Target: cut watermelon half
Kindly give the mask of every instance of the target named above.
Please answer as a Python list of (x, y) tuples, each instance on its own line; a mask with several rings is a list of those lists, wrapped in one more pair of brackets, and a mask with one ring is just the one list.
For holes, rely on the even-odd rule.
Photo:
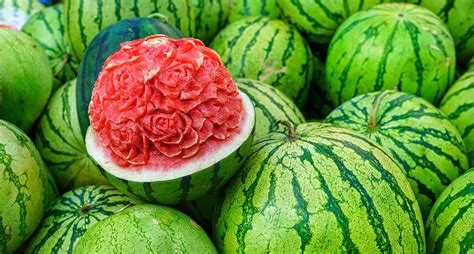
[(198, 198), (219, 188), (239, 169), (252, 142), (255, 117), (254, 108), (248, 96), (240, 92), (217, 54), (197, 39), (175, 39), (162, 35), (156, 35), (121, 44), (121, 48), (107, 59), (95, 84), (89, 110), (90, 126), (86, 135), (86, 145), (89, 155), (100, 165), (102, 172), (114, 186), (128, 194), (156, 203), (173, 204)]

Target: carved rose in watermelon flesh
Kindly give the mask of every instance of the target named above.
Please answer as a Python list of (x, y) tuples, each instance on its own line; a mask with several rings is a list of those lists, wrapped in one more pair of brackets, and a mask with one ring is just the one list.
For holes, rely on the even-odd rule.
[(203, 156), (212, 152), (220, 146), (224, 145), (241, 131), (241, 123), (246, 117), (241, 96), (219, 56), (197, 39), (173, 39), (163, 35), (155, 35), (143, 39), (122, 43), (120, 49), (108, 58), (95, 84), (89, 111), (90, 121), (98, 143), (102, 145), (118, 166), (136, 170), (142, 167), (166, 170), (178, 166), (188, 158)]

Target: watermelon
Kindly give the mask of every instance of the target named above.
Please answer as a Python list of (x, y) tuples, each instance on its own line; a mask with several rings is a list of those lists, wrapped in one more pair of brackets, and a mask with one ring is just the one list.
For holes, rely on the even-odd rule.
[(402, 171), (386, 152), (373, 142), (357, 133), (346, 129), (318, 123), (306, 123), (298, 125), (294, 128), (290, 122), (281, 121), (289, 127), (288, 133), (276, 131), (261, 139), (252, 146), (249, 156), (242, 169), (227, 186), (221, 204), (217, 208), (215, 228), (215, 241), (220, 253), (266, 253), (284, 250), (290, 253), (392, 253), (424, 253), (425, 247), (423, 225), (419, 207), (411, 188)]
[(191, 218), (175, 209), (156, 205), (145, 204), (128, 208), (92, 226), (84, 235), (78, 243), (74, 252), (78, 254), (85, 253), (195, 253), (217, 253), (213, 243), (199, 225), (194, 222)]
[(0, 27), (5, 26), (17, 29), (21, 29), (24, 24), (26, 23), (30, 16), (36, 13), (45, 7), (37, 0), (0, 0)]
[(26, 244), (25, 253), (72, 253), (76, 244), (90, 227), (116, 213), (132, 205), (137, 202), (110, 186), (92, 185), (78, 188), (65, 193), (54, 202), (48, 209), (40, 225), (35, 233)]
[(334, 33), (341, 23), (353, 14), (359, 11), (384, 2), (390, 2), (390, 0), (370, 0), (366, 1), (362, 0), (340, 1), (322, 1), (302, 0), (298, 1), (278, 0), (277, 1), (283, 16), (289, 23), (297, 27), (300, 31), (310, 42), (317, 43), (328, 43), (332, 37)]
[(178, 28), (186, 37), (196, 37), (206, 42), (211, 40), (221, 27), (225, 25), (228, 15), (230, 0), (164, 0), (160, 1), (154, 0), (144, 0), (142, 1), (130, 0), (65, 0), (65, 21), (66, 33), (71, 44), (74, 54), (78, 59), (82, 59), (86, 49), (97, 33), (108, 26), (122, 19), (136, 17), (146, 17), (153, 14), (158, 14), (166, 19), (171, 24)]
[(472, 169), (461, 176), (454, 181), (445, 189), (436, 202), (432, 209), (426, 222), (427, 244), (427, 251), (430, 253), (472, 253), (474, 250), (474, 229), (473, 225), (474, 217), (474, 169)]
[(216, 53), (197, 39), (174, 39), (164, 35), (155, 35), (141, 39), (122, 43), (120, 50), (111, 55), (107, 60), (95, 84), (89, 109), (90, 126), (86, 135), (86, 147), (89, 154), (101, 167), (103, 173), (112, 185), (129, 195), (136, 196), (153, 203), (174, 204), (199, 198), (220, 188), (239, 169), (252, 142), (255, 113), (251, 100), (243, 93), (239, 92), (229, 73)]
[(46, 105), (52, 89), (52, 71), (47, 57), (40, 46), (31, 38), (27, 35), (14, 29), (8, 28), (2, 28), (0, 31), (0, 77), (0, 118), (9, 121), (22, 129), (23, 131), (28, 132), (31, 128), (36, 119), (40, 116), (43, 109)]
[(465, 73), (460, 79), (458, 79), (455, 83), (447, 92), (440, 104), (440, 109), (457, 128), (465, 143), (471, 167), (474, 167), (474, 70)]
[(272, 20), (267, 17), (248, 17), (235, 22), (226, 27), (215, 37), (210, 46), (220, 54), (224, 63), (234, 78), (248, 78), (262, 81), (277, 88), (293, 100), (298, 106), (302, 106), (306, 99), (312, 77), (313, 60), (311, 50), (301, 35), (292, 27), (279, 20)]
[(77, 112), (82, 135), (84, 136), (89, 126), (88, 110), (93, 88), (96, 80), (100, 72), (105, 61), (111, 54), (120, 49), (120, 43), (137, 39), (156, 34), (164, 34), (174, 38), (181, 38), (182, 34), (174, 27), (165, 22), (160, 21), (152, 18), (132, 18), (122, 20), (113, 24), (102, 30), (96, 35), (89, 45), (85, 53), (78, 72), (76, 91)]
[(67, 39), (65, 38), (63, 22), (63, 4), (58, 4), (53, 6), (45, 8), (34, 15), (29, 19), (23, 27), (22, 31), (29, 35), (38, 42), (39, 45), (44, 49), (46, 54), (53, 69), (53, 76), (63, 83), (76, 77), (77, 69), (79, 64), (73, 59), (71, 50)]
[(75, 80), (72, 80), (60, 88), (51, 98), (45, 111), (39, 121), (34, 140), (37, 147), (43, 158), (54, 176), (59, 187), (64, 192), (84, 185), (99, 184), (108, 184), (107, 180), (102, 176), (98, 168), (90, 158), (87, 153), (84, 141), (80, 131), (76, 110), (76, 87)]
[(239, 90), (248, 95), (255, 109), (255, 129), (254, 140), (256, 140), (271, 132), (274, 127), (273, 125), (280, 119), (286, 119), (296, 124), (306, 122), (302, 114), (293, 102), (281, 92), (275, 88), (262, 82), (249, 79), (236, 79), (235, 82), (237, 83)]
[(375, 6), (365, 11), (358, 12), (346, 20), (337, 31), (330, 43), (326, 68), (326, 78), (329, 96), (334, 106), (338, 106), (345, 101), (364, 93), (389, 89), (396, 87), (399, 91), (407, 92), (424, 98), (432, 103), (437, 103), (453, 80), (456, 62), (454, 44), (452, 37), (442, 21), (433, 13), (423, 8), (411, 4), (397, 3), (389, 3)]
[(468, 64), (468, 71), (474, 71), (474, 57), (472, 57)]
[(280, 10), (277, 5), (275, 0), (252, 1), (244, 0), (232, 0), (231, 6), (231, 10), (229, 16), (228, 23), (234, 22), (245, 17), (254, 16), (267, 16), (272, 19), (279, 18), (280, 14)]
[(48, 171), (33, 143), (24, 132), (15, 126), (3, 120), (0, 120), (0, 223), (0, 250), (4, 253), (12, 253), (31, 235), (38, 225), (49, 204), (53, 198), (54, 193), (51, 193), (51, 184)]
[(409, 180), (425, 219), (436, 199), (449, 184), (467, 169), (468, 163), (463, 141), (455, 126), (451, 124), (444, 114), (425, 100), (421, 98), (405, 93), (388, 90), (387, 91), (370, 93), (356, 97), (343, 104), (335, 110), (324, 121), (340, 127), (348, 128), (359, 132), (381, 145), (403, 169)]
[(414, 2), (430, 10), (440, 17), (446, 24), (453, 37), (456, 44), (456, 56), (461, 62), (468, 61), (470, 57), (474, 56), (474, 2), (471, 0), (410, 0), (407, 2)]

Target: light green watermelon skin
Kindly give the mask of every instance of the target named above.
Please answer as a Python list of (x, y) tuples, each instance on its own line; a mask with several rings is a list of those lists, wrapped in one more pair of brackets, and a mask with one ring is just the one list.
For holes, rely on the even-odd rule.
[(54, 198), (50, 184), (55, 184), (49, 181), (48, 171), (33, 143), (24, 132), (15, 126), (3, 120), (0, 120), (0, 220), (2, 226), (0, 229), (0, 250), (4, 250), (8, 253), (14, 252), (31, 235), (38, 225), (50, 202)]
[(463, 62), (468, 61), (470, 57), (474, 56), (474, 1), (470, 0), (409, 0), (408, 2), (416, 3), (430, 10), (440, 17), (447, 25), (453, 37), (456, 44), (457, 54), (458, 59)]
[(96, 184), (108, 184), (107, 180), (103, 177), (98, 168), (89, 156), (86, 149), (83, 137), (80, 131), (78, 118), (76, 110), (76, 81), (72, 80), (67, 83), (58, 90), (51, 98), (40, 120), (36, 131), (34, 140), (37, 147), (43, 158), (54, 176), (59, 187), (64, 192), (82, 186)]
[(277, 5), (277, 0), (255, 0), (251, 1), (247, 0), (232, 0), (228, 23), (232, 23), (245, 17), (254, 16), (267, 16), (272, 19), (277, 19), (280, 15), (280, 10)]
[(21, 29), (25, 22), (27, 22), (28, 18), (32, 15), (43, 9), (44, 7), (39, 0), (0, 0), (0, 25), (7, 25), (17, 29)]
[(29, 35), (38, 42), (39, 45), (44, 49), (47, 56), (53, 69), (53, 76), (64, 83), (75, 78), (79, 64), (73, 58), (69, 43), (65, 37), (64, 20), (63, 16), (64, 8), (63, 4), (58, 4), (44, 9), (32, 16), (22, 28), (22, 31)]
[(474, 232), (472, 224), (474, 220), (474, 169), (471, 169), (451, 183), (442, 193), (434, 205), (426, 222), (427, 244), (427, 251), (430, 253), (472, 253), (474, 250)]
[(100, 167), (99, 168), (108, 181), (112, 185), (121, 191), (135, 198), (144, 200), (150, 203), (169, 205), (173, 205), (197, 199), (220, 189), (240, 168), (244, 162), (251, 146), (254, 134), (252, 133), (242, 144), (239, 148), (228, 156), (212, 166), (190, 175), (183, 177), (165, 181), (145, 182), (136, 182), (123, 179), (116, 177)]
[(326, 78), (329, 96), (333, 104), (337, 106), (358, 95), (370, 92), (396, 88), (401, 91), (413, 94), (424, 98), (432, 103), (438, 103), (447, 88), (452, 82), (454, 77), (456, 60), (454, 42), (447, 28), (435, 14), (421, 7), (404, 3), (388, 3), (373, 7), (366, 11), (358, 12), (346, 20), (337, 31), (330, 43), (326, 67)]
[(259, 81), (248, 79), (235, 79), (235, 81), (238, 86), (239, 90), (248, 95), (254, 106), (256, 115), (255, 118), (255, 129), (254, 140), (257, 140), (269, 133), (276, 127), (271, 127), (279, 120), (288, 120), (296, 124), (305, 122), (304, 116), (302, 114), (295, 104), (285, 95), (277, 89), (269, 85)]
[(75, 248), (74, 253), (78, 254), (85, 253), (192, 253), (217, 253), (213, 244), (202, 228), (186, 215), (174, 209), (162, 206), (145, 204), (147, 205), (138, 205), (124, 210), (92, 226), (84, 235)]
[(224, 28), (215, 38), (209, 46), (218, 52), (233, 78), (246, 78), (259, 80), (275, 87), (281, 91), (294, 101), (298, 106), (302, 106), (306, 99), (312, 77), (312, 73), (313, 63), (311, 50), (303, 38), (296, 29), (279, 20), (272, 20), (267, 17), (248, 17), (235, 22)]
[(459, 79), (455, 83), (448, 91), (441, 102), (440, 109), (457, 128), (463, 139), (466, 146), (467, 152), (471, 167), (474, 167), (474, 69), (466, 73)]
[(75, 189), (64, 194), (53, 203), (49, 208), (36, 232), (30, 239), (26, 246), (24, 253), (72, 253), (76, 244), (90, 227), (98, 222), (103, 220), (129, 206), (137, 202), (110, 186), (92, 185)]
[(77, 59), (81, 59), (88, 45), (97, 33), (109, 25), (122, 19), (136, 17), (146, 17), (152, 14), (160, 13), (162, 15), (166, 16), (169, 23), (177, 28), (187, 37), (195, 37), (202, 40), (206, 43), (210, 42), (214, 36), (227, 21), (230, 4), (230, 0), (162, 0), (158, 1), (154, 0), (144, 0), (140, 1), (132, 0), (65, 0), (65, 23), (66, 33), (75, 55)]
[[(335, 110), (326, 118), (325, 122), (338, 126), (358, 131), (379, 144), (388, 152), (405, 172), (409, 180), (425, 218), (436, 199), (448, 185), (468, 168), (468, 162), (464, 143), (456, 128), (442, 112), (423, 99), (406, 93), (391, 91), (371, 93), (359, 96), (343, 104)], [(375, 126), (370, 127), (371, 117)]]
[(408, 182), (395, 162), (377, 145), (361, 135), (349, 130), (316, 123), (306, 123), (295, 126), (296, 140), (292, 139), (282, 132), (275, 132), (260, 140), (253, 145), (248, 159), (240, 172), (232, 180), (227, 187), (223, 199), (222, 205), (217, 208), (215, 228), (215, 241), (220, 253), (260, 253), (277, 252), (284, 250), (290, 253), (302, 252), (311, 253), (378, 253), (382, 252), (407, 253), (424, 253), (425, 248), (423, 224), (418, 204)]
[(10, 122), (21, 128), (23, 131), (28, 132), (31, 128), (36, 119), (40, 116), (43, 109), (46, 105), (52, 89), (52, 71), (47, 57), (40, 46), (31, 38), (22, 32), (9, 28), (1, 28), (0, 33), (0, 89), (1, 93), (0, 108), (0, 118)]
[(277, 0), (278, 5), (282, 11), (282, 16), (291, 24), (297, 27), (297, 28), (310, 42), (324, 44), (329, 42), (336, 30), (343, 21), (353, 14), (359, 11), (384, 2), (390, 2), (390, 0), (354, 0), (324, 1), (302, 0), (297, 1)]

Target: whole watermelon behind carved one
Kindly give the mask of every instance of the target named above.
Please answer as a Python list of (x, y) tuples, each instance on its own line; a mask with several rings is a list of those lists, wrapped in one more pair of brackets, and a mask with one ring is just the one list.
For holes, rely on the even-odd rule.
[(40, 115), (46, 105), (52, 89), (52, 71), (48, 59), (43, 50), (37, 43), (37, 42), (24, 33), (10, 28), (0, 28), (0, 118), (8, 121), (14, 124), (26, 132), (29, 132), (33, 124)]
[(108, 58), (95, 84), (89, 110), (91, 124), (86, 135), (86, 148), (91, 157), (99, 164), (110, 183), (122, 191), (154, 203), (174, 204), (199, 198), (220, 188), (241, 167), (253, 139), (253, 131), (255, 116), (254, 108), (248, 96), (240, 92), (216, 52), (204, 46), (201, 41), (194, 39), (174, 39), (161, 34), (121, 44), (121, 49)]
[(54, 202), (48, 209), (40, 225), (35, 233), (26, 244), (24, 253), (72, 253), (76, 244), (90, 227), (99, 222), (137, 202), (110, 186), (90, 185), (92, 186), (81, 187), (65, 193)]
[(423, 224), (418, 204), (408, 182), (400, 168), (384, 150), (373, 142), (354, 131), (319, 123), (304, 123), (291, 128), (288, 132), (276, 131), (259, 140), (253, 145), (249, 156), (242, 169), (226, 187), (222, 205), (217, 207), (217, 214), (214, 233), (217, 247), (223, 253), (278, 253), (284, 250), (289, 253), (424, 253), (425, 248)]
[(74, 53), (77, 59), (81, 60), (88, 46), (92, 40), (101, 30), (114, 23), (123, 19), (137, 17), (145, 17), (156, 14), (165, 17), (168, 22), (179, 30), (187, 37), (195, 37), (207, 43), (211, 41), (214, 36), (219, 30), (226, 23), (227, 19), (231, 0), (134, 0), (65, 0), (65, 24), (66, 32)]
[(296, 103), (298, 106), (302, 106), (306, 100), (313, 74), (313, 60), (312, 53), (310, 48), (304, 39), (295, 28), (280, 20), (272, 20), (268, 17), (248, 17), (232, 23), (219, 32), (211, 43), (210, 47), (217, 51), (220, 55), (224, 63), (234, 78), (245, 78), (258, 80), (273, 86), (280, 90)]
[(51, 98), (43, 114), (38, 123), (34, 140), (38, 149), (53, 175), (60, 189), (64, 192), (81, 186), (95, 184), (108, 184), (107, 180), (102, 176), (99, 170), (87, 153), (84, 140), (81, 134), (76, 109), (76, 80), (71, 80), (61, 87), (56, 92)]
[(7, 27), (14, 28), (20, 30), (30, 17), (32, 15), (43, 9), (44, 5), (40, 1), (36, 0), (0, 0), (0, 27)]
[(163, 34), (175, 38), (182, 38), (182, 34), (173, 26), (153, 18), (131, 18), (122, 20), (111, 25), (100, 31), (94, 38), (89, 45), (85, 53), (79, 68), (77, 77), (76, 94), (77, 112), (82, 135), (85, 136), (89, 123), (88, 111), (94, 85), (97, 78), (106, 60), (111, 54), (120, 49), (120, 44), (124, 42), (138, 39), (155, 34)]
[(423, 98), (432, 103), (438, 103), (447, 88), (453, 82), (456, 62), (454, 41), (448, 30), (441, 20), (433, 13), (426, 9), (415, 5), (403, 3), (385, 3), (357, 13), (347, 19), (339, 28), (330, 43), (325, 72), (329, 97), (335, 107), (358, 95), (371, 92), (396, 88), (400, 91), (409, 93)]
[(54, 182), (51, 182), (48, 170), (41, 158), (33, 143), (25, 133), (12, 124), (0, 119), (0, 233), (0, 253), (12, 253), (34, 232), (47, 208), (56, 195), (55, 190)]
[(436, 199), (448, 185), (468, 168), (468, 162), (464, 143), (456, 128), (443, 113), (425, 100), (410, 94), (388, 90), (361, 95), (354, 98), (341, 105), (326, 118), (325, 122), (341, 127), (348, 128), (359, 132), (381, 145), (392, 157), (404, 171), (410, 182), (424, 216), (428, 215), (430, 209)]
[(40, 11), (31, 17), (22, 28), (22, 31), (29, 35), (41, 45), (48, 57), (53, 70), (53, 76), (59, 80), (63, 84), (67, 81), (74, 79), (76, 75), (79, 64), (73, 58), (69, 43), (65, 36), (63, 15), (64, 7), (62, 3), (46, 8)]
[(217, 253), (214, 245), (202, 228), (186, 215), (179, 211), (172, 208), (157, 205), (143, 204), (128, 208), (92, 226), (84, 235), (75, 248), (74, 253), (79, 254), (99, 253), (103, 254), (128, 253), (187, 253), (210, 254)]

